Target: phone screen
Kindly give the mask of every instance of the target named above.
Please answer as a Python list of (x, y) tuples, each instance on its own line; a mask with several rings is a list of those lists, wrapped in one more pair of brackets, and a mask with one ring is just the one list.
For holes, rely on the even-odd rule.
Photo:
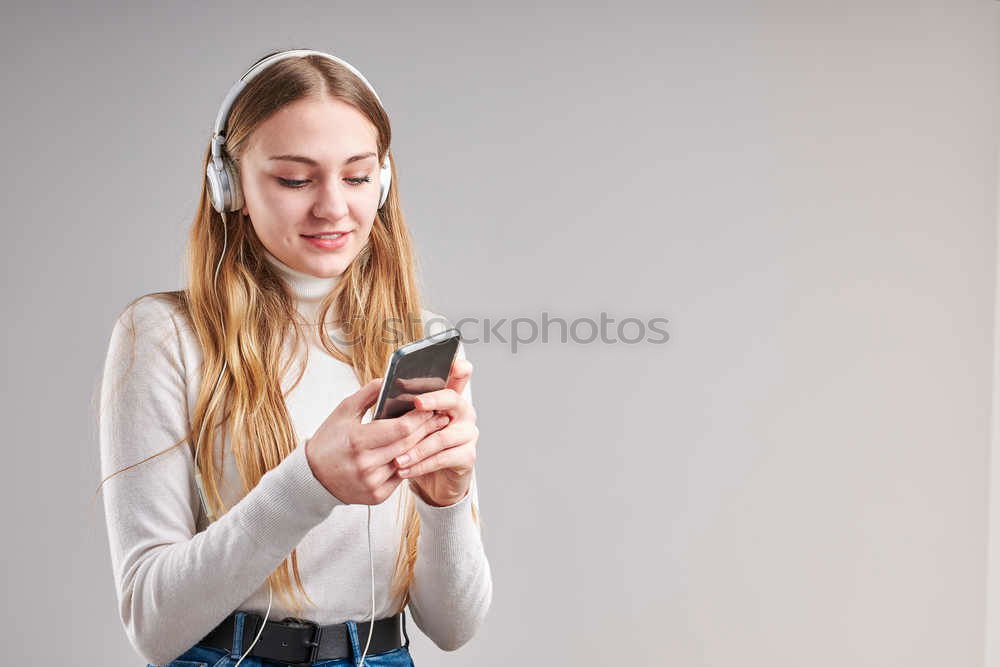
[(389, 367), (382, 385), (374, 419), (386, 419), (400, 416), (414, 408), (413, 396), (445, 388), (461, 337), (457, 328), (445, 331), (405, 345), (395, 351), (389, 363)]

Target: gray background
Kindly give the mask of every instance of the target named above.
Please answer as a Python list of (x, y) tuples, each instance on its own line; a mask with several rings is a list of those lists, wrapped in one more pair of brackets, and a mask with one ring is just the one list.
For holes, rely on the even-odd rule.
[(667, 345), (537, 342), (512, 350), (501, 342), (469, 344), (481, 433), (478, 465), (485, 540), (496, 584), (493, 607), (479, 635), (456, 653), (443, 653), (417, 632), (412, 646), (417, 665), (664, 665), (704, 666), (983, 665), (986, 645), (989, 488), (996, 267), (999, 2), (738, 2), (555, 7), (510, 3), (411, 7), (372, 3), (187, 3), (4, 7), (0, 46), (4, 58), (2, 146), (6, 399), (6, 447), (3, 663), (139, 665), (118, 618), (101, 505), (91, 503), (99, 476), (94, 400), (113, 319), (129, 300), (148, 291), (180, 288), (182, 252), (201, 180), (200, 160), (223, 93), (255, 60), (273, 49), (303, 47), (335, 52), (360, 68), (377, 88), (391, 116), (402, 200), (420, 252), (427, 307), (455, 319), (465, 317), (666, 317)]

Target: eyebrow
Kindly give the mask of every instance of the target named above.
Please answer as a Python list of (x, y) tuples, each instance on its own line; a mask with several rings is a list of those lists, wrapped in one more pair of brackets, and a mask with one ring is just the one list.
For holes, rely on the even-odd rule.
[[(287, 154), (271, 156), (267, 160), (275, 161), (280, 160), (298, 162), (314, 166), (318, 166), (318, 162), (308, 157), (299, 155)], [(377, 154), (373, 152), (366, 152), (368, 153), (357, 154), (346, 159), (343, 164), (348, 164), (371, 157), (377, 157)]]

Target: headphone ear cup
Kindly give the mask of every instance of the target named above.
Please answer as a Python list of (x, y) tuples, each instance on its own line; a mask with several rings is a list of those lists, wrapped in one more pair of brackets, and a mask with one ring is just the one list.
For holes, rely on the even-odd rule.
[(217, 169), (214, 161), (210, 160), (206, 168), (206, 181), (209, 197), (213, 207), (217, 212), (222, 213), (226, 210), (225, 192), (227, 188), (223, 181), (227, 177), (225, 171)]
[(387, 152), (383, 166), (380, 171), (379, 177), (380, 183), (380, 192), (379, 209), (383, 206), (387, 198), (391, 183), (392, 173), (392, 168), (390, 159)]
[(237, 167), (228, 157), (224, 157), (222, 169), (217, 168), (214, 161), (210, 161), (206, 169), (206, 178), (210, 197), (213, 207), (220, 213), (239, 210), (243, 207), (243, 195)]
[(237, 166), (227, 157), (224, 160), (225, 169), (227, 174), (230, 194), (229, 211), (237, 211), (244, 207), (244, 199)]

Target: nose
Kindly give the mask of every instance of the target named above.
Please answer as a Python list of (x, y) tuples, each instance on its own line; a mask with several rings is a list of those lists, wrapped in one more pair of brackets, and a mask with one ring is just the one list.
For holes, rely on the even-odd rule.
[(337, 220), (347, 215), (349, 211), (348, 203), (345, 190), (337, 179), (331, 179), (325, 186), (316, 189), (317, 194), (313, 209), (313, 213), (316, 217)]

